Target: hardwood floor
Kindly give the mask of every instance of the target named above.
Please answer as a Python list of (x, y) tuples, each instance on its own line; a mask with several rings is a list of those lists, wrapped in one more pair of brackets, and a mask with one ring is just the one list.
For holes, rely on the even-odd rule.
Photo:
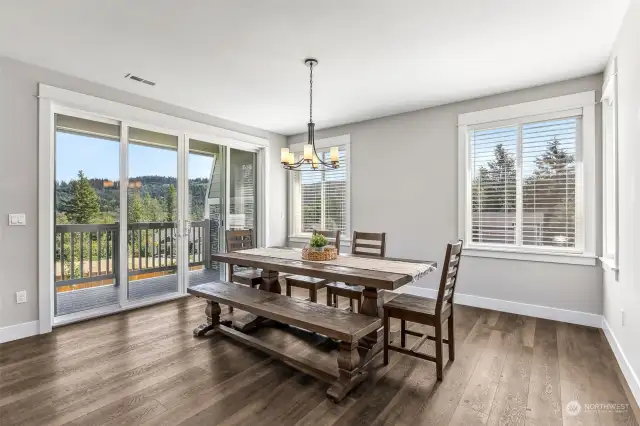
[[(461, 306), (456, 306), (456, 361), (445, 367), (444, 381), (436, 382), (435, 364), (392, 352), (389, 366), (383, 366), (380, 355), (368, 380), (337, 405), (326, 399), (327, 385), (221, 335), (200, 339), (192, 338), (192, 329), (204, 320), (204, 301), (190, 298), (59, 328), (48, 334), (0, 345), (0, 425), (101, 425), (105, 424), (262, 425), (569, 425), (638, 425), (618, 375), (612, 352), (597, 329)], [(301, 332), (279, 328), (258, 329), (259, 336), (273, 344), (310, 357), (327, 358), (331, 356), (336, 347), (317, 335), (303, 341)], [(573, 399), (586, 404), (624, 404), (617, 413), (605, 407), (597, 412), (583, 405), (581, 411), (569, 413), (565, 408)], [(434, 353), (432, 341), (426, 351)], [(319, 355), (313, 346), (325, 349)], [(307, 296), (303, 289), (294, 295)]]

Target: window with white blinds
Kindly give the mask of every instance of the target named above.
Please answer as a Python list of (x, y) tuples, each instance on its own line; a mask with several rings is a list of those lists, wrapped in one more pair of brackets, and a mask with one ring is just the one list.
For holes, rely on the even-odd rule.
[(576, 152), (578, 141), (580, 117), (575, 116), (469, 131), (471, 165), (472, 169), (471, 190), (471, 244), (494, 244), (511, 246), (576, 248)]
[[(292, 236), (306, 236), (314, 230), (339, 230), (348, 235), (349, 231), (348, 214), (348, 171), (348, 146), (339, 146), (339, 161), (340, 167), (336, 169), (329, 169), (322, 172), (311, 170), (311, 164), (304, 164), (298, 172), (292, 172), (292, 197), (294, 218)], [(330, 154), (328, 149), (318, 149), (318, 155), (325, 161), (330, 162)]]

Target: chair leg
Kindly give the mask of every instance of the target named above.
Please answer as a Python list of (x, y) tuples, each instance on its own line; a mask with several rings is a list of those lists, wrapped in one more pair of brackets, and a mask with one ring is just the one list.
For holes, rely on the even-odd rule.
[(286, 296), (291, 297), (291, 286), (289, 282), (286, 282)]
[(436, 366), (437, 380), (442, 382), (443, 378), (443, 349), (442, 324), (440, 323), (435, 325), (435, 335), (436, 357)]
[(390, 319), (387, 311), (385, 308), (383, 315), (383, 322), (384, 344), (384, 349), (383, 347), (384, 355), (384, 365), (388, 365), (389, 361), (389, 343), (390, 323)]
[(406, 320), (401, 320), (401, 332), (400, 330), (401, 338), (401, 347), (404, 348), (405, 348), (406, 344)]
[(353, 312), (354, 312), (354, 301), (351, 297), (349, 300), (350, 307), (350, 311)]
[(326, 302), (327, 306), (333, 306), (332, 301), (332, 294), (329, 287), (326, 287)]
[(361, 312), (362, 296), (359, 296), (357, 300), (357, 305), (358, 313), (362, 313)]
[(453, 310), (448, 320), (448, 339), (449, 361), (455, 361), (455, 340), (454, 319)]
[(309, 293), (310, 301), (314, 303), (317, 303), (317, 289), (315, 288), (311, 288), (310, 290), (309, 288)]
[(338, 300), (338, 296), (335, 294), (333, 294), (333, 305), (336, 309), (337, 308), (339, 307)]

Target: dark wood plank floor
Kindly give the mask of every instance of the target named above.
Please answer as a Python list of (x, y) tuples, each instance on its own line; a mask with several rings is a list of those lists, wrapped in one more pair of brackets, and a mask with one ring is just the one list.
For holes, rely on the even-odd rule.
[[(101, 425), (105, 424), (264, 425), (613, 425), (638, 425), (631, 407), (616, 412), (608, 409), (567, 412), (566, 405), (573, 400), (590, 404), (629, 404), (613, 355), (599, 330), (458, 305), (455, 331), (458, 342), (455, 362), (446, 367), (444, 381), (436, 383), (434, 364), (395, 353), (385, 368), (379, 356), (369, 379), (338, 405), (325, 399), (327, 385), (220, 335), (199, 340), (192, 337), (191, 330), (204, 320), (204, 302), (191, 298), (59, 328), (48, 334), (0, 345), (0, 425)], [(290, 351), (317, 358), (332, 357), (335, 347), (318, 335), (302, 340), (303, 333), (268, 327), (258, 331), (259, 337)]]

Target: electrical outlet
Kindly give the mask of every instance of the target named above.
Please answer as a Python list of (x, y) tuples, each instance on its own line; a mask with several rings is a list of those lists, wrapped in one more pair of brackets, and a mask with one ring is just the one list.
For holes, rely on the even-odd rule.
[(621, 324), (624, 328), (625, 324), (625, 314), (624, 309), (621, 309)]
[(22, 303), (26, 303), (27, 301), (27, 294), (25, 290), (16, 292), (16, 303), (20, 304)]

